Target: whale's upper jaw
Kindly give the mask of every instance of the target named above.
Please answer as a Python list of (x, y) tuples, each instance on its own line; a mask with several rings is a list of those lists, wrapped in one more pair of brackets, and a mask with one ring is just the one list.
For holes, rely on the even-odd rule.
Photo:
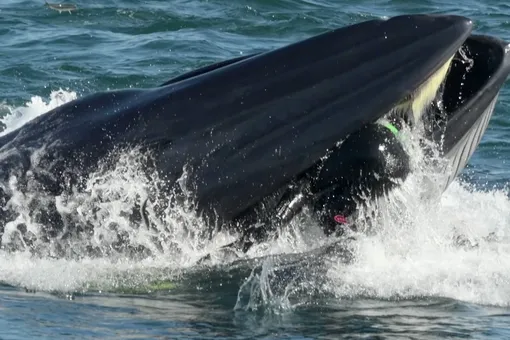
[[(65, 141), (58, 153), (72, 154), (79, 148), (88, 152), (87, 166), (118, 142), (133, 143), (140, 141), (161, 146), (157, 156), (158, 171), (168, 178), (178, 178), (186, 165), (193, 169), (187, 184), (192, 187), (198, 206), (213, 210), (222, 219), (229, 220), (312, 167), (332, 146), (363, 126), (382, 117), (405, 98), (417, 98), (414, 94), (446, 64), (470, 34), (473, 25), (469, 19), (457, 16), (409, 15), (382, 20), (374, 20), (338, 29), (286, 46), (191, 75), (157, 88), (140, 90), (124, 90), (81, 98), (40, 116), (35, 124), (28, 124), (13, 132), (0, 137), (0, 145), (23, 148), (30, 144), (36, 146), (46, 138)], [(422, 100), (415, 100), (419, 109)], [(81, 161), (76, 159), (77, 166), (83, 166)], [(67, 160), (61, 167), (68, 166)]]
[[(420, 85), (415, 88), (410, 88), (400, 101), (393, 107), (385, 117), (393, 120), (397, 120), (401, 119), (410, 125), (414, 125), (420, 122), (424, 114), (436, 98), (448, 74), (453, 58), (458, 51), (447, 47), (456, 46), (460, 47), (471, 33), (473, 26), (472, 21), (466, 17), (455, 15), (432, 15), (425, 14), (421, 15), (407, 15), (394, 17), (388, 20), (404, 22), (410, 20), (415, 21), (414, 27), (417, 28), (421, 25), (429, 26), (430, 32), (425, 31), (423, 35), (417, 41), (417, 49), (421, 40), (427, 40), (432, 37), (437, 40), (437, 44), (442, 44), (446, 47), (442, 56), (443, 62), (437, 66), (434, 72), (424, 76)], [(421, 53), (427, 54), (427, 49), (423, 49)]]

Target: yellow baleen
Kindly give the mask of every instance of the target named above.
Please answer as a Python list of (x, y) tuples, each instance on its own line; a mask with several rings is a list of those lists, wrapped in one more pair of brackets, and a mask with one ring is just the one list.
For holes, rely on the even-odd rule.
[(412, 120), (413, 125), (417, 123), (421, 118), (427, 106), (431, 104), (435, 97), (441, 85), (447, 76), (453, 56), (442, 66), (417, 89), (411, 94), (402, 100), (396, 107), (391, 110), (390, 115), (394, 117), (397, 116), (407, 115), (407, 118)]

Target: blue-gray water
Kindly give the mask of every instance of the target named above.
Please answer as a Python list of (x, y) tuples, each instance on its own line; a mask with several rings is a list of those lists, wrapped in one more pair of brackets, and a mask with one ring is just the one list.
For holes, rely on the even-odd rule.
[[(494, 116), (479, 148), (463, 177), (478, 189), (454, 183), (437, 204), (408, 201), (413, 220), (387, 222), (385, 233), (360, 240), (357, 244), (358, 261), (348, 266), (333, 262), (321, 276), (298, 282), (270, 281), (271, 271), (280, 267), (268, 260), (249, 277), (254, 264), (247, 262), (242, 269), (233, 272), (228, 269), (213, 270), (179, 276), (179, 271), (208, 246), (187, 239), (177, 231), (173, 236), (182, 245), (179, 254), (168, 252), (150, 260), (132, 261), (120, 257), (74, 261), (34, 258), (27, 254), (0, 254), (0, 339), (74, 339), (95, 338), (105, 339), (258, 338), (276, 339), (357, 338), (409, 338), (424, 339), (447, 338), (506, 339), (510, 337), (510, 202), (508, 195), (510, 140), (510, 87), (509, 83), (502, 91)], [(510, 40), (510, 6), (504, 1), (429, 1), (413, 0), (379, 1), (273, 0), (77, 1), (78, 11), (59, 13), (43, 6), (43, 1), (3, 0), (0, 6), (0, 113), (7, 128), (13, 128), (63, 102), (97, 91), (119, 88), (154, 86), (183, 72), (216, 61), (277, 47), (337, 27), (369, 19), (416, 12), (446, 12), (469, 16), (474, 20), (476, 30)], [(123, 205), (129, 205), (132, 192), (146, 185), (138, 181), (129, 161), (97, 185), (116, 196), (104, 204), (104, 217), (121, 221)], [(314, 238), (305, 233), (289, 233), (287, 237), (252, 253), (249, 257), (277, 252), (299, 251), (309, 248)], [(471, 249), (454, 249), (448, 241), (454, 228), (477, 240), (494, 231), (499, 240)], [(21, 219), (28, 197), (19, 196)], [(98, 232), (104, 232), (102, 222), (89, 219)], [(169, 286), (154, 286), (151, 281), (171, 281)], [(141, 240), (145, 235), (133, 235)]]

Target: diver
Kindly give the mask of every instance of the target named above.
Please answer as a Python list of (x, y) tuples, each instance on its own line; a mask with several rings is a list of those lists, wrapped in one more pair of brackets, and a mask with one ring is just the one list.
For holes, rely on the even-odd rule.
[(254, 209), (237, 219), (237, 229), (242, 235), (238, 240), (223, 247), (232, 248), (246, 252), (254, 244), (266, 241), (277, 234), (278, 229), (287, 223), (306, 206), (320, 225), (326, 235), (341, 235), (345, 227), (354, 228), (354, 222), (357, 210), (365, 202), (381, 196), (388, 192), (400, 181), (405, 180), (410, 172), (410, 161), (399, 134), (403, 122), (398, 119), (381, 119), (376, 122), (365, 126), (348, 137), (329, 151), (326, 156), (300, 178), (274, 194), (266, 198)]
[(374, 124), (369, 124), (350, 136), (325, 159), (319, 167), (317, 174), (310, 179), (311, 207), (314, 214), (327, 235), (333, 234), (339, 225), (353, 223), (352, 219), (358, 207), (368, 200), (372, 201), (388, 192), (400, 181), (405, 180), (410, 172), (409, 156), (405, 150), (395, 121), (382, 120)]

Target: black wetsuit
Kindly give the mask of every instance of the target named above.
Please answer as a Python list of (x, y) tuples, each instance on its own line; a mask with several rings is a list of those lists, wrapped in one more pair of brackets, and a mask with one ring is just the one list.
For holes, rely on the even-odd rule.
[(332, 149), (325, 158), (295, 182), (266, 198), (256, 207), (238, 218), (237, 224), (242, 237), (231, 245), (246, 252), (254, 243), (265, 241), (274, 234), (281, 225), (286, 223), (305, 206), (310, 207), (325, 233), (329, 235), (337, 231), (339, 225), (347, 223), (349, 218), (354, 216), (357, 209), (367, 198), (370, 200), (383, 195), (396, 185), (396, 181), (405, 179), (409, 173), (409, 157), (402, 145), (395, 125), (375, 123), (368, 125), (351, 135), (338, 146)]
[(398, 135), (387, 127), (380, 124), (372, 124), (365, 127), (345, 140), (338, 148), (333, 151), (323, 163), (320, 170), (315, 178), (311, 180), (312, 206), (314, 212), (328, 235), (335, 231), (337, 224), (342, 223), (340, 217), (347, 218), (354, 214), (358, 206), (366, 200), (372, 200), (383, 195), (396, 185), (396, 181), (405, 179), (409, 173), (409, 156), (405, 151)]

